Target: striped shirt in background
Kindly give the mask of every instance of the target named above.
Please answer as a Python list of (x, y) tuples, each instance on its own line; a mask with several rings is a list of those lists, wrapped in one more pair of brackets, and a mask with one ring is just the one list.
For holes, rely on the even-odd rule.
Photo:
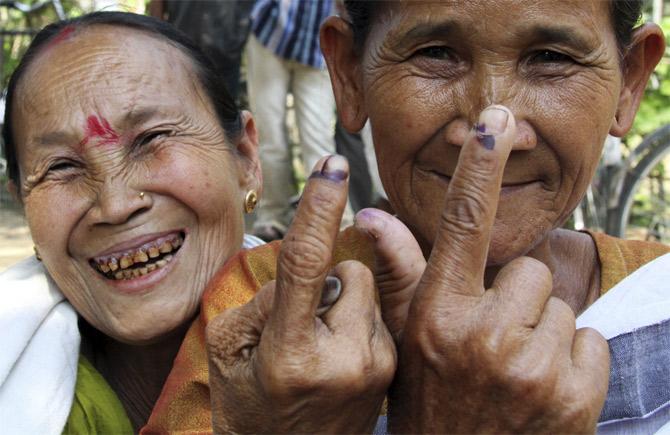
[(319, 29), (322, 22), (333, 13), (334, 0), (257, 0), (252, 15), (252, 32), (261, 44), (281, 58), (296, 61), (302, 64), (321, 69), (325, 63), (321, 51), (319, 41)]

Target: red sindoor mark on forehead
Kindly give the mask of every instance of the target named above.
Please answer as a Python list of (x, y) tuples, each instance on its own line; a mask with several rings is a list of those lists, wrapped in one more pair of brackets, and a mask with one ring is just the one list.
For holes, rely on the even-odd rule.
[(50, 48), (69, 38), (76, 30), (75, 26), (71, 25), (67, 25), (48, 43), (47, 48)]
[(85, 137), (79, 144), (79, 148), (81, 149), (92, 139), (97, 139), (96, 146), (100, 146), (114, 144), (119, 141), (119, 134), (114, 131), (114, 130), (106, 119), (92, 115), (87, 118), (87, 122), (85, 130)]

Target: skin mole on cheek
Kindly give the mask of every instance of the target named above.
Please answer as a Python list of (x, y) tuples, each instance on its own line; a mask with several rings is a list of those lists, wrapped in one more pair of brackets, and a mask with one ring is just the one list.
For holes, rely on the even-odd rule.
[(97, 146), (101, 146), (105, 145), (114, 144), (119, 141), (119, 135), (114, 130), (106, 119), (92, 115), (87, 118), (87, 123), (85, 129), (85, 134), (84, 139), (80, 142), (79, 147), (81, 149), (92, 139), (96, 138), (100, 139), (96, 143)]

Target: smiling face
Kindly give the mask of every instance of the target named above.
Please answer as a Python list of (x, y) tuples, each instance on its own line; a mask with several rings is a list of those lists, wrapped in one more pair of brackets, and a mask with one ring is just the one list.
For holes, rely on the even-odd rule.
[[(568, 217), (584, 193), (596, 168), (606, 135), (613, 129), (622, 92), (622, 75), (617, 44), (609, 17), (609, 1), (562, 0), (532, 1), (489, 1), (426, 2), (420, 1), (387, 2), (380, 6), (362, 51), (348, 71), (339, 71), (339, 76), (352, 78), (354, 92), (340, 90), (339, 108), (351, 129), (357, 129), (367, 115), (371, 124), (382, 182), (396, 212), (428, 250), (433, 243), (450, 178), (454, 173), (461, 146), (482, 110), (491, 104), (506, 105), (515, 115), (518, 132), (513, 151), (506, 166), (489, 258), (489, 264), (501, 264), (527, 252)], [(344, 61), (331, 66), (331, 75), (347, 65)]]
[(259, 187), (254, 123), (244, 114), (242, 136), (233, 144), (229, 143), (187, 57), (179, 49), (148, 34), (127, 28), (100, 25), (77, 30), (72, 36), (46, 47), (30, 66), (16, 92), (14, 134), (21, 177), (22, 197), (31, 232), (48, 272), (71, 303), (86, 320), (107, 335), (127, 343), (151, 343), (188, 321), (196, 313), (204, 287), (219, 267), (241, 247), (243, 230), (243, 201), (247, 189)]

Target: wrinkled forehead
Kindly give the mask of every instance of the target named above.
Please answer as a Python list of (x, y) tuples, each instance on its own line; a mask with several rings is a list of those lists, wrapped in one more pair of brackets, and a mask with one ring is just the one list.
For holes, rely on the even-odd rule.
[(425, 32), (422, 26), (436, 26), (445, 31), (459, 30), (467, 35), (477, 35), (488, 41), (503, 40), (505, 35), (517, 35), (525, 37), (529, 30), (533, 28), (558, 26), (576, 31), (585, 31), (598, 34), (613, 33), (609, 21), (610, 1), (602, 0), (595, 1), (575, 0), (488, 0), (484, 1), (412, 0), (382, 2), (375, 13), (372, 28), (379, 38), (382, 33), (386, 38), (397, 39), (405, 39), (417, 33)]
[(142, 31), (120, 26), (96, 25), (71, 31), (64, 39), (57, 36), (43, 48), (26, 72), (18, 88), (15, 109), (22, 114), (37, 118), (46, 115), (51, 119), (56, 112), (71, 117), (85, 117), (87, 113), (97, 113), (113, 111), (132, 111), (134, 107), (149, 104), (156, 106), (165, 105), (183, 104), (185, 98), (199, 93), (194, 65), (178, 47)]

